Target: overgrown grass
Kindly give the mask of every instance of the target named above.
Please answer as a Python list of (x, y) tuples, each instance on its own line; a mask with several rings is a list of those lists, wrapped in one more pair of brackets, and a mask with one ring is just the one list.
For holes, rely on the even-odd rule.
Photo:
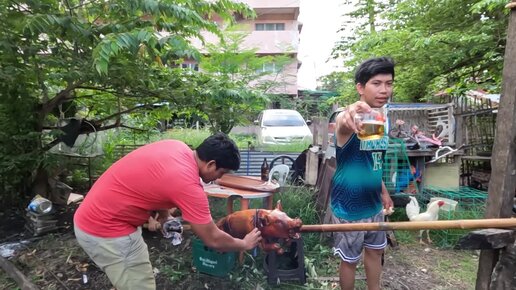
[[(303, 222), (303, 224), (320, 224), (320, 218), (316, 206), (316, 192), (313, 188), (305, 187), (285, 187), (278, 193), (274, 195), (274, 202), (281, 201), (284, 212), (291, 217), (299, 217)], [(320, 244), (320, 233), (304, 233), (303, 236), (305, 248), (312, 249)]]
[(307, 149), (309, 144), (301, 143), (292, 143), (294, 144), (274, 145), (268, 145), (256, 148), (257, 150), (275, 152), (301, 152), (306, 149)]
[(168, 130), (162, 134), (161, 139), (171, 139), (180, 140), (194, 148), (195, 148), (201, 144), (203, 140), (210, 136), (212, 134), (207, 130), (182, 129), (176, 129), (172, 130)]
[(437, 267), (434, 269), (443, 280), (448, 281), (455, 281), (460, 284), (467, 285), (475, 285), (477, 276), (478, 264), (478, 259), (474, 258), (469, 255), (465, 254), (457, 259), (444, 259), (439, 261)]
[[(142, 135), (140, 142), (144, 142), (143, 144), (149, 143), (149, 141), (168, 139), (173, 139), (180, 140), (194, 148), (201, 144), (203, 140), (210, 136), (212, 133), (205, 129), (195, 130), (197, 129), (171, 129), (152, 138), (146, 135)], [(249, 134), (234, 134), (230, 133), (229, 137), (234, 140), (240, 150), (254, 149), (255, 150), (278, 152), (300, 152), (307, 148), (309, 144), (297, 143), (281, 145), (270, 145), (259, 147), (256, 141), (255, 135)]]

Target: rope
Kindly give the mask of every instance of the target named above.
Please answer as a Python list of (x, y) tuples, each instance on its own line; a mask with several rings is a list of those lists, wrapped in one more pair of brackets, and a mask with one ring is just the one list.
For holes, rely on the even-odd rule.
[(259, 214), (258, 209), (256, 209), (254, 220), (254, 227), (259, 229), (260, 230), (258, 217), (259, 215), (258, 216), (258, 212)]

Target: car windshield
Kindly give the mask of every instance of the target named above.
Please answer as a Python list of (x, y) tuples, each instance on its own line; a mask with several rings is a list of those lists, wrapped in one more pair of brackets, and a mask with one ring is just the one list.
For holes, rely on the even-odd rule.
[(289, 126), (302, 126), (305, 124), (303, 119), (300, 115), (286, 114), (275, 114), (273, 115), (268, 115), (264, 116), (262, 126), (272, 127)]

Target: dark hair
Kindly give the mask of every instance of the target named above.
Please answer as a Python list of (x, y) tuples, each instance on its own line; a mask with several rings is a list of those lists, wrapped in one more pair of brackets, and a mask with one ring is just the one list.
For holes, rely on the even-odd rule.
[(355, 73), (355, 83), (365, 85), (370, 79), (379, 74), (391, 74), (394, 80), (395, 73), (394, 70), (394, 66), (395, 66), (394, 62), (391, 58), (385, 57), (380, 57), (376, 58), (372, 58), (365, 61), (359, 65)]
[(218, 133), (207, 138), (196, 148), (197, 156), (203, 161), (208, 162), (212, 160), (216, 161), (216, 169), (223, 168), (231, 170), (238, 170), (240, 166), (240, 154), (237, 146), (234, 141), (229, 138), (226, 134), (222, 133)]

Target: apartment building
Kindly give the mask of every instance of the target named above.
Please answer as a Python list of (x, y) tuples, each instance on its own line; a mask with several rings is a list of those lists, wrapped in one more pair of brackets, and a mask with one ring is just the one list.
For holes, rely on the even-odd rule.
[[(298, 91), (297, 82), (297, 78), (298, 70), (301, 64), (297, 58), (299, 43), (299, 36), (301, 31), (302, 25), (298, 20), (300, 9), (300, 0), (234, 0), (245, 3), (255, 10), (257, 17), (253, 20), (237, 18), (237, 27), (247, 34), (247, 35), (241, 46), (242, 49), (257, 49), (256, 53), (261, 56), (285, 55), (290, 57), (292, 61), (284, 67), (282, 71), (278, 73), (278, 69), (275, 63), (269, 63), (264, 65), (263, 70), (273, 72), (269, 75), (264, 77), (269, 79), (273, 78), (279, 85), (272, 87), (269, 93), (287, 95), (293, 97), (297, 96)], [(216, 43), (220, 40), (215, 36), (207, 33), (203, 35), (207, 43)], [(196, 62), (188, 61), (183, 64), (184, 68), (198, 69)], [(202, 45), (199, 41), (193, 44), (202, 50)]]

